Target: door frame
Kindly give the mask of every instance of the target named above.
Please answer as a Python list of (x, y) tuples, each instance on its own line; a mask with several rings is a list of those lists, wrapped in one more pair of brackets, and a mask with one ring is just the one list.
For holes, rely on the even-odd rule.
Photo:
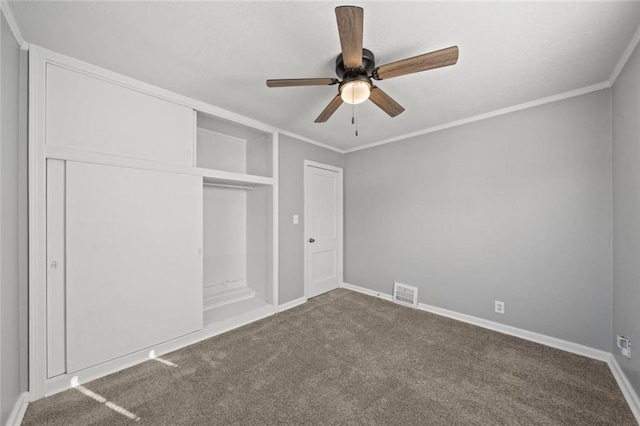
[(304, 272), (304, 299), (308, 301), (309, 295), (309, 251), (308, 242), (310, 229), (309, 228), (308, 214), (310, 211), (310, 192), (308, 188), (309, 181), (307, 175), (308, 168), (311, 167), (322, 169), (338, 173), (339, 189), (340, 196), (339, 199), (339, 206), (337, 210), (338, 234), (338, 245), (339, 277), (340, 275), (339, 287), (342, 287), (344, 280), (343, 274), (344, 264), (344, 244), (343, 239), (344, 217), (344, 174), (342, 168), (305, 159), (303, 172), (304, 206), (303, 216), (304, 226), (303, 246), (304, 250), (303, 268)]

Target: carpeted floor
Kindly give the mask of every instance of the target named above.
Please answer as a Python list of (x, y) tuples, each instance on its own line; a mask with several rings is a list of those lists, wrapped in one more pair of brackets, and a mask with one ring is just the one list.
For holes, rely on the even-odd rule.
[(313, 299), (299, 307), (161, 357), (175, 366), (152, 360), (29, 405), (23, 424), (87, 425), (144, 424), (150, 425), (269, 424), (502, 425), (636, 425), (632, 414), (606, 364), (516, 338), (345, 290), (337, 290)]

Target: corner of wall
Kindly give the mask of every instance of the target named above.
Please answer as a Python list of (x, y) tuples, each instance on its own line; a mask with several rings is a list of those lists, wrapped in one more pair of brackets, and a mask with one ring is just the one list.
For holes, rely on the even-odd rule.
[(639, 317), (634, 302), (639, 294), (636, 285), (639, 274), (634, 261), (639, 252), (635, 242), (639, 234), (636, 229), (639, 222), (640, 200), (637, 195), (640, 184), (640, 178), (636, 172), (639, 163), (637, 155), (640, 151), (640, 136), (636, 122), (630, 118), (638, 115), (639, 109), (637, 101), (640, 90), (640, 78), (637, 73), (640, 68), (640, 53), (637, 46), (640, 41), (640, 27), (634, 35), (615, 68), (610, 78), (611, 88), (611, 107), (610, 111), (612, 151), (612, 219), (613, 223), (612, 242), (612, 318), (611, 357), (610, 366), (621, 389), (640, 423), (640, 400), (638, 396), (640, 389), (640, 364), (636, 358), (629, 359), (620, 357), (615, 340), (616, 334), (623, 334), (633, 341), (639, 339), (637, 325)]
[(640, 28), (639, 26), (622, 55), (620, 59), (614, 68), (608, 80), (609, 86), (613, 86), (618, 77), (622, 71), (622, 70), (631, 56), (636, 47), (640, 41)]
[(7, 1), (5, 0), (0, 0), (0, 8), (6, 19), (13, 34), (16, 41), (22, 50), (29, 50), (29, 45), (24, 39)]

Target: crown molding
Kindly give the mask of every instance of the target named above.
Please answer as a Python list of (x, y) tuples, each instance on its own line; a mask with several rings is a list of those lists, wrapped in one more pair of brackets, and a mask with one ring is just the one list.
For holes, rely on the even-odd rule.
[(450, 122), (409, 133), (386, 139), (381, 141), (359, 146), (345, 150), (345, 153), (350, 153), (383, 145), (451, 128), (483, 120), (507, 114), (570, 98), (582, 95), (611, 87), (608, 81), (600, 83), (574, 90), (543, 98), (501, 109)]
[(629, 59), (636, 47), (640, 41), (640, 27), (638, 27), (627, 47), (623, 53), (620, 59), (614, 68), (608, 80), (610, 86), (613, 86), (619, 75)]
[(24, 39), (19, 28), (15, 19), (8, 3), (6, 0), (0, 0), (0, 8), (6, 19), (13, 34), (16, 41), (22, 50), (29, 50), (29, 45)]
[(624, 67), (640, 42), (640, 26), (639, 26), (630, 41), (609, 77), (606, 81), (590, 86), (517, 105), (451, 122), (386, 139), (380, 141), (343, 150), (345, 154), (371, 148), (382, 145), (438, 131), (474, 122), (513, 112), (518, 111), (569, 98), (612, 87)]
[(297, 134), (283, 130), (277, 130), (281, 134), (293, 138), (303, 142), (309, 143), (323, 148), (328, 149), (341, 154), (344, 154), (348, 151), (323, 143), (319, 142)]

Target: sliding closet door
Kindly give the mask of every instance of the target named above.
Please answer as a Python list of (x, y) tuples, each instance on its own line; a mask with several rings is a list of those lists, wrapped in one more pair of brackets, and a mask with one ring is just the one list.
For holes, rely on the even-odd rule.
[(202, 328), (202, 183), (199, 177), (111, 166), (67, 162), (67, 372), (74, 372), (194, 331)]

